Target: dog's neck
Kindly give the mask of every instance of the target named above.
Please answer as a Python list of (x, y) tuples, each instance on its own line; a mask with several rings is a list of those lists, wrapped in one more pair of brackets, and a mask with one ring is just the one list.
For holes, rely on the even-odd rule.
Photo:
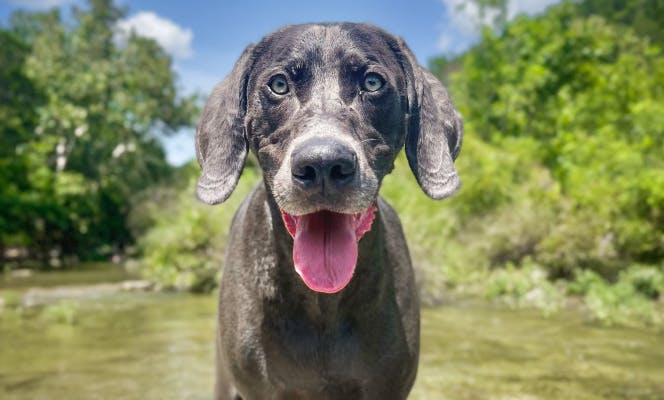
[(353, 279), (342, 291), (334, 294), (315, 292), (307, 287), (295, 271), (292, 257), (293, 249), (293, 240), (285, 227), (280, 210), (266, 186), (258, 189), (264, 191), (264, 208), (274, 243), (277, 256), (277, 270), (272, 272), (271, 277), (277, 293), (277, 301), (269, 300), (267, 306), (281, 308), (286, 311), (297, 310), (310, 322), (323, 328), (337, 326), (344, 321), (364, 313), (372, 313), (381, 303), (387, 289), (387, 284), (392, 278), (391, 271), (378, 270), (385, 264), (377, 261), (384, 257), (382, 220), (378, 210), (371, 230), (361, 239), (358, 249), (358, 262)]

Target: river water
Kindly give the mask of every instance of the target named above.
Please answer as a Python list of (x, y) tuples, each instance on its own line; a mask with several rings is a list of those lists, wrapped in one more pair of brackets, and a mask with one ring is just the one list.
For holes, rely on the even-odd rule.
[[(215, 296), (166, 293), (131, 292), (89, 297), (49, 306), (0, 310), (0, 399), (124, 399), (210, 399), (213, 385), (214, 360)], [(664, 399), (664, 336), (654, 331), (629, 328), (604, 328), (592, 325), (576, 312), (565, 312), (546, 318), (536, 311), (509, 309), (479, 301), (459, 301), (433, 309), (423, 309), (421, 362), (417, 382), (410, 399)]]

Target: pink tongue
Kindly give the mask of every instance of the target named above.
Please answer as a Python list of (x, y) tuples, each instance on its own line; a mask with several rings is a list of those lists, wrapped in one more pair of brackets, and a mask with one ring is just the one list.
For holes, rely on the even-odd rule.
[(329, 211), (322, 211), (300, 216), (294, 216), (282, 211), (283, 220), (288, 231), (294, 239), (293, 258), (296, 271), (311, 290), (327, 293), (335, 293), (343, 289), (351, 280), (356, 265), (358, 253), (358, 242), (363, 235), (370, 230), (377, 206), (373, 205), (362, 213), (354, 214), (342, 214)]
[(356, 265), (358, 252), (357, 235), (355, 229), (355, 220), (353, 215), (334, 213), (326, 210), (315, 213), (297, 217), (295, 231), (293, 257), (296, 270), (309, 288), (318, 292), (333, 293), (338, 292), (346, 286), (352, 277)]

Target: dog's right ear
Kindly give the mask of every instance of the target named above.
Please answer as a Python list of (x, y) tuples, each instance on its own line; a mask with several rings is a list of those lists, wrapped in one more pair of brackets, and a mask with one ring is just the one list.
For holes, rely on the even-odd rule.
[(245, 134), (244, 122), (246, 111), (246, 85), (253, 60), (253, 45), (249, 45), (245, 50), (230, 73), (213, 90), (207, 101), (196, 132), (196, 153), (198, 161), (202, 168), (202, 172), (197, 184), (196, 195), (202, 201), (208, 204), (217, 204), (225, 201), (236, 187), (243, 168), (247, 154), (248, 144)]

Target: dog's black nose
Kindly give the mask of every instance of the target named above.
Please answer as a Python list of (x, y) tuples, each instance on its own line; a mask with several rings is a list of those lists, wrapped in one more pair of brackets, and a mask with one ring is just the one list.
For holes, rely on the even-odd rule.
[(326, 137), (322, 138), (314, 137), (299, 144), (293, 151), (291, 155), (291, 169), (294, 182), (301, 187), (307, 189), (324, 188), (328, 189), (341, 188), (354, 180), (357, 168), (357, 157), (352, 148), (340, 141)]

